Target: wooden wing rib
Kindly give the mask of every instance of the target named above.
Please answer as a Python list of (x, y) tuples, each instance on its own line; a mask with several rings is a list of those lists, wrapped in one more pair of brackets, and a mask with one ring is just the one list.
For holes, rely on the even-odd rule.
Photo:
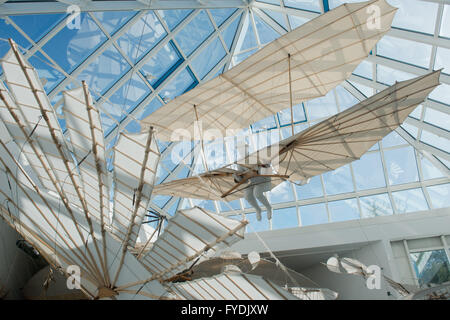
[[(319, 16), (272, 42), (234, 68), (175, 99), (145, 118), (141, 123), (151, 125), (158, 129), (158, 138), (168, 141), (175, 141), (186, 138), (195, 140), (195, 132), (198, 128), (194, 121), (199, 120), (203, 130), (218, 130), (224, 136), (230, 136), (229, 129), (242, 129), (257, 121), (289, 107), (288, 53), (290, 54), (291, 66), (293, 101), (294, 105), (304, 101), (323, 96), (343, 81), (348, 78), (361, 61), (365, 59), (374, 46), (390, 28), (396, 9), (383, 0), (374, 0), (366, 2), (346, 4)], [(380, 9), (380, 28), (371, 28), (367, 23), (372, 13), (368, 8), (373, 4)]]

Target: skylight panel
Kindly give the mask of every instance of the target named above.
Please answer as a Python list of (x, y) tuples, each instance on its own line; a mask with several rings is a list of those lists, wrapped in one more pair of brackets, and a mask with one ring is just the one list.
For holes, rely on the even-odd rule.
[(64, 14), (42, 14), (36, 15), (26, 15), (10, 16), (11, 20), (19, 27), (35, 42), (37, 42), (51, 30), (55, 26), (62, 20), (67, 16)]
[(268, 15), (272, 20), (286, 30), (288, 30), (285, 19), (283, 14), (279, 12), (271, 10), (262, 9), (262, 11)]
[(445, 177), (441, 170), (440, 170), (432, 163), (425, 157), (421, 157), (420, 160), (422, 171), (423, 179), (427, 180), (439, 178), (443, 178)]
[(335, 97), (334, 90), (331, 90), (326, 96), (314, 99), (306, 102), (305, 104), (309, 120), (314, 120), (333, 115), (337, 113), (337, 109)]
[(444, 5), (444, 9), (443, 14), (439, 35), (442, 37), (450, 38), (450, 5)]
[(176, 41), (186, 56), (188, 56), (215, 30), (206, 12), (202, 10), (195, 18), (178, 33), (175, 37)]
[(415, 75), (394, 69), (387, 67), (383, 65), (377, 64), (377, 81), (384, 84), (388, 85), (392, 85), (397, 81), (402, 81), (411, 79), (417, 76)]
[(86, 82), (92, 92), (94, 98), (99, 99), (98, 95), (106, 92), (124, 73), (130, 69), (130, 66), (119, 52), (114, 46), (110, 46), (90, 64), (84, 68), (77, 78)]
[[(303, 103), (301, 103), (293, 107), (293, 118), (294, 123), (298, 123), (301, 122), (306, 121), (306, 117)], [(281, 126), (291, 125), (291, 113), (290, 108), (287, 108), (277, 113), (280, 125)]]
[(246, 218), (249, 222), (246, 227), (246, 231), (244, 232), (248, 233), (266, 231), (270, 229), (269, 222), (269, 221), (266, 217), (266, 212), (263, 212), (261, 221), (256, 220), (256, 215), (257, 214), (253, 213), (246, 214)]
[(412, 189), (401, 191), (393, 192), (392, 195), (398, 213), (404, 213), (420, 211), (424, 210), (428, 210), (428, 206), (422, 191), (422, 189), (418, 188), (416, 189)]
[(257, 48), (250, 50), (240, 54), (233, 56), (233, 66), (235, 66), (239, 64), (241, 62), (246, 59), (258, 50)]
[(166, 23), (170, 30), (172, 30), (188, 16), (193, 10), (158, 10), (159, 15), (164, 19)]
[(420, 0), (389, 0), (390, 4), (398, 8), (393, 21), (393, 27), (399, 27), (397, 28), (407, 29), (423, 33), (434, 34), (438, 7), (438, 3), (427, 2)]
[(235, 18), (231, 24), (223, 31), (222, 32), (222, 36), (224, 41), (228, 48), (228, 50), (231, 50), (231, 47), (234, 39), (236, 35), (237, 28), (240, 20), (242, 16), (242, 14), (240, 14), (239, 17)]
[(391, 203), (388, 194), (384, 193), (385, 194), (369, 195), (371, 196), (360, 197), (361, 215), (364, 218), (369, 218), (379, 216), (392, 215), (393, 211)]
[(97, 11), (91, 13), (98, 19), (104, 29), (111, 35), (112, 35), (119, 29), (135, 15), (136, 15), (136, 12), (130, 11)]
[(350, 199), (348, 199), (328, 202), (328, 207), (330, 214), (330, 218), (331, 222), (335, 222), (346, 221), (350, 220), (359, 219), (360, 217), (357, 201), (354, 197)]
[(324, 173), (323, 176), (326, 194), (330, 195), (334, 195), (338, 194), (343, 193), (353, 192), (354, 190), (351, 173), (349, 165), (344, 166), (332, 171)]
[(418, 173), (414, 149), (409, 146), (408, 147), (384, 151), (384, 156), (388, 174), (389, 184), (394, 185), (409, 183), (418, 181)]
[(383, 165), (382, 164), (380, 154), (379, 152), (375, 152), (371, 153), (367, 153), (360, 158), (362, 159), (352, 162), (352, 166), (355, 178), (356, 186), (357, 190), (365, 190), (385, 187), (386, 183), (384, 177)]
[(177, 76), (168, 83), (161, 92), (160, 95), (163, 100), (169, 101), (182, 94), (190, 87), (194, 85), (196, 82), (192, 75), (190, 71), (186, 68), (180, 72)]
[(295, 200), (295, 198), (292, 190), (291, 185), (289, 182), (285, 181), (280, 184), (274, 188), (269, 192), (267, 192), (268, 198), (270, 202), (275, 204), (278, 203), (290, 202)]
[(276, 122), (274, 116), (270, 116), (257, 122), (251, 125), (252, 132), (254, 133), (266, 130), (268, 130), (276, 128)]
[(160, 40), (166, 36), (166, 32), (156, 16), (152, 11), (150, 11), (137, 22), (131, 26), (129, 30), (117, 40), (117, 42), (121, 48), (127, 55), (134, 64), (141, 59), (143, 55), (151, 50)]
[(394, 131), (392, 132), (382, 139), (382, 144), (384, 148), (392, 147), (402, 145), (406, 145), (408, 144), (399, 134)]
[(236, 52), (238, 53), (252, 48), (257, 47), (258, 44), (256, 38), (255, 31), (252, 24), (250, 15), (246, 15), (242, 28), (242, 30), (238, 41), (236, 47)]
[[(158, 109), (163, 105), (158, 98), (154, 98), (151, 102), (144, 107), (143, 110), (138, 113), (136, 117), (140, 120), (146, 117), (153, 112)], [(164, 148), (160, 146), (159, 147), (161, 153), (165, 148), (164, 146)]]
[(373, 75), (373, 65), (372, 63), (365, 60), (361, 62), (354, 71), (353, 74), (363, 77), (367, 79), (371, 79), (373, 78), (372, 73)]
[(416, 138), (418, 135), (418, 129), (417, 127), (412, 125), (405, 122), (400, 127), (404, 129), (411, 137)]
[[(23, 49), (28, 49), (32, 46), (27, 39), (18, 31), (10, 24), (5, 21), (4, 19), (0, 19), (0, 38), (5, 39), (0, 41), (0, 54), (2, 57), (10, 50), (10, 46), (7, 39), (12, 38), (19, 46), (20, 51), (23, 52)], [(2, 69), (0, 65), (0, 74), (2, 73)]]
[(434, 69), (437, 70), (443, 68), (445, 69), (441, 71), (444, 73), (449, 74), (450, 74), (450, 49), (443, 48), (441, 47), (437, 47), (436, 54), (436, 59)]
[(419, 105), (409, 116), (419, 120), (421, 119), (422, 112), (423, 106), (421, 105)]
[(349, 108), (358, 103), (359, 103), (359, 100), (344, 88), (341, 86), (337, 86), (339, 87), (336, 87), (335, 91), (339, 106), (339, 109), (341, 112)]
[(38, 73), (39, 77), (47, 80), (44, 86), (45, 91), (48, 93), (66, 77), (56, 69), (53, 65), (42, 53), (38, 51), (29, 59), (30, 64), (31, 63)]
[(409, 64), (416, 65), (425, 68), (429, 68), (432, 46), (427, 44), (417, 42), (388, 36), (384, 36), (377, 44), (377, 55), (408, 63)]
[(450, 197), (450, 184), (448, 183), (444, 184), (432, 186), (427, 187), (427, 191), (430, 197), (432, 204), (433, 208), (440, 208), (447, 207), (448, 205), (448, 200)]
[(192, 61), (191, 65), (198, 76), (202, 79), (216, 66), (218, 62), (224, 58), (226, 54), (226, 52), (219, 38), (217, 36), (207, 47), (203, 49), (199, 55)]
[(80, 13), (80, 28), (69, 29), (73, 26), (66, 26), (47, 42), (43, 47), (44, 51), (60, 66), (67, 72), (71, 72), (81, 63), (106, 40), (106, 37), (96, 24), (87, 13)]
[(293, 15), (288, 15), (289, 22), (291, 26), (292, 29), (294, 29), (300, 26), (309, 21), (309, 19)]
[(374, 93), (374, 89), (365, 85), (352, 81), (348, 80), (347, 81), (359, 91), (367, 98), (373, 95)]
[(363, 2), (360, 0), (328, 0), (329, 2), (329, 8), (332, 9), (333, 9), (345, 3), (350, 3)]
[(306, 10), (320, 13), (322, 10), (319, 0), (283, 0), (286, 7), (293, 7), (291, 8)]
[(233, 8), (225, 8), (221, 9), (209, 9), (209, 11), (211, 14), (213, 18), (215, 23), (218, 27), (222, 25), (237, 9)]
[(424, 129), (422, 132), (420, 140), (427, 144), (428, 144), (444, 151), (448, 153), (450, 153), (450, 140), (444, 137), (440, 136), (439, 136)]
[(280, 36), (275, 30), (264, 22), (257, 14), (253, 15), (255, 22), (256, 27), (261, 44), (265, 44), (271, 42)]
[(439, 86), (430, 93), (429, 98), (436, 101), (449, 105), (450, 105), (450, 85), (443, 83), (442, 82)]
[(221, 201), (219, 202), (219, 206), (222, 212), (227, 212), (233, 210), (242, 210), (241, 205), (239, 200), (234, 200), (226, 203)]
[(320, 204), (315, 204), (302, 206), (299, 208), (301, 220), (301, 225), (304, 226), (322, 224), (329, 222), (327, 211), (324, 203), (318, 203)]
[(276, 5), (280, 5), (280, 1), (283, 1), (281, 0), (257, 0), (257, 2), (259, 2), (271, 4)]
[(287, 228), (289, 228), (298, 227), (299, 225), (297, 213), (297, 208), (295, 207), (288, 207), (290, 208), (275, 209), (273, 213), (272, 222), (272, 230)]
[(427, 107), (425, 111), (425, 114), (424, 121), (436, 126), (440, 127), (443, 129), (447, 130), (449, 129), (450, 121), (450, 115), (446, 113), (439, 111), (429, 107)]
[(323, 196), (323, 191), (322, 184), (320, 176), (316, 176), (312, 177), (309, 183), (302, 186), (298, 185), (294, 185), (296, 189), (297, 198), (301, 200), (304, 200), (314, 198), (318, 198)]
[(162, 48), (148, 60), (145, 64), (141, 69), (141, 72), (153, 88), (157, 88), (164, 80), (170, 73), (174, 71), (176, 67), (184, 61), (180, 54), (174, 45), (172, 41), (168, 41), (170, 42)]

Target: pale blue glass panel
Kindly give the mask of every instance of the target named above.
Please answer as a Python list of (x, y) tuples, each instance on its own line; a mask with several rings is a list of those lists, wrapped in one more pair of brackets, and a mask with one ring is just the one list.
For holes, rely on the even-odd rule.
[(273, 213), (272, 220), (272, 230), (278, 229), (289, 228), (298, 227), (299, 225), (298, 220), (297, 211), (296, 207), (291, 207), (289, 208), (275, 209)]
[(186, 17), (193, 11), (191, 10), (159, 10), (158, 12), (160, 15), (165, 21), (170, 30), (172, 30)]
[(450, 281), (450, 265), (447, 254), (444, 249), (424, 251), (409, 254), (412, 261), (415, 272), (419, 281), (419, 287), (427, 287), (431, 284), (435, 284), (435, 285)]
[(100, 22), (105, 30), (111, 35), (112, 35), (128, 21), (136, 14), (136, 12), (130, 11), (105, 11), (101, 12), (91, 12)]
[(291, 26), (292, 29), (294, 29), (300, 26), (309, 21), (309, 19), (292, 15), (288, 15), (289, 22)]
[(345, 3), (350, 3), (361, 2), (361, 0), (332, 0), (328, 0), (329, 2), (329, 8), (332, 9), (333, 9)]
[(422, 168), (423, 179), (428, 180), (437, 178), (441, 178), (445, 177), (443, 173), (426, 158), (422, 157), (420, 161)]
[(48, 59), (44, 57), (41, 52), (37, 51), (29, 60), (29, 61), (34, 68), (35, 68), (37, 72), (39, 77), (47, 80), (44, 86), (45, 91), (48, 93), (58, 84), (66, 77), (61, 73), (54, 67), (52, 67), (52, 63)]
[(450, 85), (449, 85), (442, 83), (430, 93), (429, 98), (433, 100), (434, 100), (450, 105)]
[(399, 28), (412, 30), (424, 33), (434, 34), (436, 19), (437, 15), (438, 3), (434, 3), (418, 0), (389, 0), (388, 2), (399, 9), (396, 13), (392, 25)]
[[(426, 107), (424, 121), (436, 126), (438, 126), (446, 130), (449, 130), (450, 124), (450, 115), (446, 113), (441, 112), (432, 108), (428, 107), (427, 109)], [(448, 111), (450, 112), (450, 108)]]
[[(27, 49), (31, 47), (31, 45), (25, 37), (14, 28), (11, 24), (7, 24), (4, 19), (0, 19), (0, 56), (3, 57), (10, 50), (10, 46), (7, 39), (11, 38), (18, 44), (20, 51), (24, 52), (23, 49)], [(0, 65), (0, 67), (0, 73), (2, 70)]]
[(139, 112), (136, 117), (140, 120), (147, 117), (149, 115), (158, 109), (162, 106), (162, 103), (156, 98), (154, 98), (148, 105), (144, 107), (143, 111)]
[(441, 157), (436, 156), (436, 159), (437, 157), (440, 161), (442, 163), (448, 168), (450, 169), (450, 161), (447, 160)]
[(388, 194), (380, 194), (376, 195), (361, 197), (360, 196), (361, 213), (363, 218), (368, 218), (372, 217), (389, 215), (393, 214), (393, 210)]
[(407, 145), (407, 143), (397, 132), (393, 131), (391, 133), (386, 136), (382, 139), (382, 144), (384, 148), (385, 148), (402, 145)]
[(340, 111), (343, 111), (359, 103), (359, 100), (348, 91), (344, 88), (340, 86), (337, 86), (335, 90), (337, 97), (339, 105)]
[(283, 1), (281, 0), (257, 0), (257, 2), (270, 3), (268, 4), (280, 5), (280, 1)]
[(171, 41), (162, 48), (154, 55), (149, 59), (141, 69), (142, 74), (143, 74), (152, 86), (153, 88), (157, 88), (161, 83), (167, 76), (176, 66), (182, 62), (182, 58), (178, 52), (174, 47)]
[(271, 10), (262, 9), (267, 15), (279, 25), (285, 29), (286, 30), (288, 29), (286, 23), (285, 18), (283, 14), (279, 12)]
[(438, 185), (427, 187), (427, 191), (431, 199), (432, 204), (434, 209), (435, 208), (439, 208), (448, 207), (450, 206), (450, 184), (446, 184)]
[(351, 84), (366, 97), (369, 97), (373, 95), (374, 93), (374, 89), (370, 87), (351, 81), (347, 81)]
[(224, 8), (222, 9), (211, 9), (209, 10), (213, 18), (216, 25), (219, 26), (223, 24), (237, 9), (233, 8)]
[(423, 67), (428, 68), (430, 60), (432, 46), (426, 44), (403, 39), (388, 36), (384, 36), (377, 44), (377, 55), (387, 57), (396, 60)]
[(335, 170), (324, 174), (323, 175), (324, 182), (325, 186), (325, 190), (328, 195), (333, 195), (343, 193), (352, 192), (354, 191), (351, 174), (350, 169), (348, 165), (346, 165)]
[(216, 213), (216, 209), (215, 206), (214, 201), (210, 200), (204, 200), (196, 199), (192, 199), (192, 202), (194, 206), (198, 206), (207, 210), (208, 211)]
[(152, 11), (150, 11), (137, 22), (133, 24), (129, 30), (116, 41), (120, 47), (130, 59), (134, 63), (140, 60), (144, 54), (150, 51), (161, 39), (165, 37), (166, 32), (156, 16)]
[(130, 121), (125, 127), (125, 129), (128, 133), (135, 134), (140, 133), (141, 129), (142, 129), (140, 123), (134, 120)]
[(355, 74), (368, 79), (372, 79), (373, 77), (373, 65), (372, 63), (365, 60), (359, 64), (353, 72)]
[(421, 105), (419, 105), (419, 106), (415, 108), (413, 112), (408, 116), (411, 116), (412, 117), (420, 120), (421, 118), (423, 106)]
[(257, 132), (274, 128), (276, 127), (276, 122), (274, 116), (270, 116), (257, 122), (251, 125), (252, 131), (253, 132)]
[(290, 7), (298, 9), (300, 9), (317, 12), (321, 12), (321, 6), (319, 2), (319, 0), (283, 0), (286, 7)]
[(249, 223), (246, 227), (246, 232), (249, 233), (264, 231), (269, 230), (269, 222), (266, 216), (265, 212), (263, 212), (261, 221), (257, 221), (255, 213), (252, 213), (246, 214), (246, 217), (249, 222)]
[(424, 129), (422, 132), (420, 140), (428, 144), (445, 151), (450, 153), (450, 140), (444, 137), (439, 136), (428, 131)]
[(450, 49), (439, 47), (438, 46), (436, 53), (436, 59), (434, 69), (437, 70), (442, 68), (445, 69), (441, 72), (448, 74), (450, 74)]
[(231, 47), (234, 39), (236, 35), (236, 31), (240, 20), (242, 15), (241, 13), (237, 18), (235, 18), (227, 28), (223, 31), (222, 32), (222, 36), (224, 41), (228, 48), (228, 50), (231, 50)]
[[(178, 205), (181, 200), (182, 199), (178, 199), (170, 208), (164, 208), (169, 214), (173, 216), (175, 214), (178, 207)], [(165, 226), (167, 222), (165, 220), (164, 222), (164, 226)]]
[(312, 178), (308, 184), (302, 186), (296, 185), (295, 186), (296, 188), (297, 198), (302, 200), (307, 199), (321, 197), (323, 196), (323, 190), (321, 181), (320, 176), (316, 176)]
[(318, 98), (308, 101), (305, 103), (309, 120), (320, 119), (318, 118), (328, 117), (337, 113), (337, 109), (334, 91), (332, 89), (326, 96)]
[(443, 14), (440, 31), (439, 35), (443, 37), (445, 37), (450, 38), (450, 5), (444, 5), (444, 9)]
[(44, 36), (66, 16), (66, 14), (43, 14), (33, 15), (28, 14), (25, 15), (10, 16), (11, 20), (20, 28), (35, 42), (37, 42)]
[(400, 127), (404, 129), (407, 132), (413, 137), (416, 138), (418, 135), (418, 128), (415, 126), (411, 125), (407, 123), (403, 123)]
[(152, 197), (152, 202), (157, 205), (157, 206), (161, 208), (164, 207), (171, 198), (171, 196), (156, 195)]
[(257, 49), (253, 49), (253, 50), (248, 51), (244, 53), (237, 55), (233, 57), (234, 66), (238, 65), (241, 62), (249, 57), (254, 53), (258, 50)]
[(395, 185), (418, 181), (418, 174), (415, 155), (413, 147), (409, 147), (390, 150), (384, 151), (384, 156), (386, 163), (388, 173), (389, 185)]
[(226, 202), (227, 203), (220, 201), (219, 204), (220, 209), (222, 212), (226, 212), (234, 210), (242, 210), (241, 205), (239, 200), (232, 200), (234, 201)]
[(386, 183), (385, 184), (384, 173), (381, 158), (379, 152), (374, 152), (363, 155), (360, 160), (352, 162), (353, 171), (355, 176), (357, 190), (365, 190), (369, 189), (385, 187)]
[(71, 72), (76, 67), (107, 39), (106, 37), (96, 24), (87, 13), (80, 13), (80, 29), (70, 29), (67, 25), (43, 46), (44, 51), (60, 66), (67, 72)]
[(237, 42), (236, 48), (236, 52), (238, 53), (245, 50), (256, 47), (258, 44), (256, 38), (255, 30), (254, 30), (250, 15), (247, 15), (243, 24), (242, 28), (241, 33)]
[[(293, 122), (296, 123), (306, 121), (306, 117), (302, 103), (299, 104), (293, 107)], [(291, 123), (291, 110), (292, 109), (288, 108), (279, 112), (278, 115), (280, 126), (286, 125), (290, 125)]]
[(293, 201), (295, 200), (291, 185), (290, 183), (285, 181), (277, 186), (269, 192), (266, 193), (267, 196), (270, 203), (281, 203)]
[(411, 79), (417, 76), (404, 72), (394, 69), (381, 65), (377, 64), (377, 81), (388, 85), (392, 85), (397, 81), (402, 81)]
[(91, 63), (78, 75), (77, 79), (86, 81), (87, 84), (91, 90), (95, 93), (94, 96), (99, 99), (98, 93), (102, 94), (108, 90), (124, 73), (130, 69), (130, 66), (114, 46), (111, 46), (106, 50)]
[(190, 73), (187, 69), (182, 70), (176, 77), (167, 84), (161, 92), (161, 97), (167, 100), (171, 100), (185, 92), (188, 88), (192, 86), (194, 82), (194, 80)]
[(324, 203), (318, 203), (320, 204), (315, 204), (302, 206), (299, 208), (300, 212), (301, 220), (301, 225), (304, 226), (320, 224), (327, 223), (328, 221), (328, 216), (325, 205)]
[(206, 12), (202, 10), (197, 16), (178, 33), (175, 37), (180, 48), (185, 54), (187, 56), (189, 56), (210, 34), (215, 30)]
[(351, 220), (358, 219), (360, 218), (359, 211), (356, 198), (351, 198), (353, 199), (349, 199), (329, 202), (328, 205), (328, 210), (329, 208), (331, 222), (335, 222)]
[(116, 125), (116, 122), (109, 116), (102, 111), (100, 109), (100, 118), (104, 134), (106, 137)]
[(428, 210), (428, 206), (422, 191), (422, 189), (418, 188), (416, 189), (412, 189), (401, 191), (393, 192), (392, 194), (395, 205), (398, 213), (406, 213), (419, 211)]
[(260, 41), (261, 44), (265, 44), (271, 42), (280, 36), (275, 30), (264, 22), (259, 16), (253, 14), (254, 18), (256, 27)]
[(226, 52), (222, 45), (222, 44), (218, 37), (217, 37), (192, 61), (191, 65), (193, 69), (202, 80), (216, 65), (226, 54)]

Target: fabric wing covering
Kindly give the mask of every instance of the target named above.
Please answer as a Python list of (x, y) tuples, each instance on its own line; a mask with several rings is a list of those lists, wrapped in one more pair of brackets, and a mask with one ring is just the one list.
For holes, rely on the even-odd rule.
[[(51, 264), (53, 268), (68, 277), (78, 269), (80, 273), (80, 289), (90, 298), (130, 299), (137, 298), (158, 298), (166, 293), (164, 287), (156, 280), (137, 285), (138, 280), (151, 278), (152, 274), (127, 250), (131, 237), (113, 237), (107, 230), (106, 218), (109, 207), (104, 199), (108, 193), (104, 187), (107, 173), (104, 160), (104, 145), (97, 111), (90, 108), (91, 98), (82, 90), (76, 89), (65, 94), (65, 98), (70, 142), (64, 137), (53, 109), (35, 71), (25, 60), (12, 41), (12, 50), (7, 53), (2, 63), (8, 90), (3, 85), (0, 89), (0, 133), (0, 211), (3, 218)], [(133, 189), (138, 185), (136, 194), (136, 209), (140, 199), (149, 198), (149, 190), (141, 187), (135, 181), (150, 183), (147, 188), (153, 187), (150, 171), (155, 171), (158, 156), (143, 162), (140, 179), (119, 173), (116, 181), (126, 183)], [(138, 219), (129, 219), (125, 229), (135, 231), (138, 227)], [(142, 155), (134, 157), (140, 161), (145, 152), (139, 151)], [(77, 108), (76, 118), (72, 111)], [(149, 139), (142, 135), (144, 141)]]
[[(346, 4), (327, 12), (308, 22), (272, 42), (235, 67), (211, 80), (174, 99), (142, 120), (142, 124), (151, 125), (158, 129), (158, 138), (165, 141), (192, 140), (200, 140), (199, 131), (211, 130), (214, 136), (232, 136), (239, 130), (289, 107), (291, 94), (293, 105), (325, 95), (332, 89), (350, 76), (353, 71), (368, 54), (384, 34), (388, 32), (397, 9), (391, 6), (384, 0), (377, 0), (365, 2)], [(380, 14), (374, 21), (374, 10)], [(291, 77), (292, 92), (289, 85), (289, 73)], [(212, 139), (204, 135), (202, 139)]]
[(225, 273), (208, 278), (203, 278), (192, 281), (186, 282), (175, 283), (170, 286), (173, 295), (179, 299), (194, 300), (298, 300), (298, 298), (284, 289), (268, 280), (260, 276), (230, 272)]
[[(430, 92), (439, 85), (440, 70), (407, 81), (399, 82), (350, 108), (280, 142), (278, 147), (279, 153), (275, 156), (266, 149), (272, 146), (260, 150), (236, 162), (256, 168), (257, 164), (271, 164), (279, 176), (287, 176), (289, 181), (302, 181), (311, 177), (333, 170), (358, 159), (376, 143), (398, 127), (417, 106), (424, 101)], [(243, 196), (242, 190), (246, 184), (225, 198), (220, 197), (224, 189), (229, 190), (235, 184), (232, 177), (234, 170), (224, 167), (199, 176), (176, 180), (155, 186), (154, 190), (155, 194), (162, 194), (189, 198), (193, 198), (230, 201)], [(285, 178), (272, 178), (272, 184), (277, 185)]]
[(246, 220), (240, 221), (223, 217), (219, 215), (209, 212), (199, 207), (195, 207), (187, 210), (179, 210), (169, 221), (163, 233), (153, 244), (150, 250), (142, 249), (137, 258), (152, 272), (163, 280), (166, 280), (184, 270), (198, 258), (204, 254), (213, 254), (225, 246), (230, 246), (243, 238), (245, 229), (248, 222)]

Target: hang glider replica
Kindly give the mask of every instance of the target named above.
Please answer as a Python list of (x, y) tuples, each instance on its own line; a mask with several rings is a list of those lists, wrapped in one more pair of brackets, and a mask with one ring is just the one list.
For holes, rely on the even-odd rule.
[[(307, 129), (277, 143), (279, 152), (274, 155), (269, 151), (273, 146), (262, 149), (230, 165), (195, 176), (183, 179), (175, 180), (155, 186), (153, 194), (169, 195), (187, 198), (230, 201), (243, 198), (245, 189), (252, 185), (251, 180), (257, 177), (270, 178), (273, 187), (284, 181), (306, 181), (312, 177), (338, 168), (358, 159), (376, 143), (403, 123), (406, 118), (419, 104), (423, 102), (431, 91), (439, 85), (440, 71), (436, 71), (410, 80), (399, 82), (346, 110), (312, 126)], [(272, 173), (267, 175), (261, 174), (259, 168), (263, 165), (269, 165), (277, 169)], [(247, 168), (243, 171), (232, 168), (237, 165)], [(236, 174), (242, 178), (238, 183), (235, 179)]]
[(196, 137), (196, 132), (213, 130), (223, 137), (230, 135), (230, 130), (241, 130), (258, 121), (289, 107), (324, 95), (348, 78), (358, 65), (365, 59), (376, 44), (390, 29), (397, 8), (391, 6), (384, 0), (373, 0), (365, 2), (344, 4), (323, 14), (275, 40), (230, 70), (174, 99), (142, 120), (141, 125), (152, 126), (158, 130), (158, 138), (164, 141), (193, 140), (206, 140), (208, 136)]
[[(11, 49), (2, 60), (6, 86), (0, 83), (0, 217), (21, 235), (23, 247), (51, 265), (34, 276), (26, 287), (26, 295), (31, 299), (232, 299), (298, 299), (306, 297), (293, 294), (267, 277), (246, 274), (235, 270), (227, 270), (214, 276), (188, 281), (181, 276), (198, 261), (207, 260), (243, 238), (247, 220), (229, 219), (197, 207), (178, 211), (172, 218), (149, 212), (156, 171), (160, 156), (154, 130), (138, 134), (121, 134), (114, 148), (113, 169), (108, 171), (105, 143), (100, 118), (85, 82), (81, 87), (64, 92), (63, 114), (67, 129), (63, 134), (54, 110), (33, 67), (26, 61), (14, 42), (10, 39)], [(145, 219), (149, 217), (158, 219), (158, 229), (146, 228)], [(161, 234), (157, 234), (164, 222), (165, 226)]]

